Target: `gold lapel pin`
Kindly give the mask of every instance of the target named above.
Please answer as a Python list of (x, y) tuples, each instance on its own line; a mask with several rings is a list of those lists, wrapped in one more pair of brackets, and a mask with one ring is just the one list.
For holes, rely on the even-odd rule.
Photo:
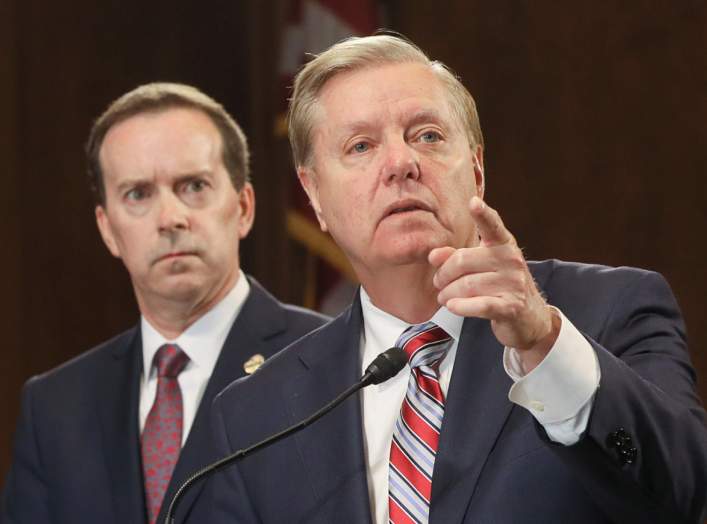
[(253, 354), (248, 360), (244, 362), (243, 367), (246, 374), (251, 375), (264, 363), (265, 359), (262, 354)]

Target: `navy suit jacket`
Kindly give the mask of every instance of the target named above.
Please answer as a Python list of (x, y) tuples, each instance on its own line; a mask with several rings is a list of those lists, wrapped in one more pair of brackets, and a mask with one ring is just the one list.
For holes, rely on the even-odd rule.
[[(139, 440), (138, 412), (140, 381), (143, 365), (140, 328), (136, 327), (52, 371), (29, 380), (23, 389), (21, 413), (16, 433), (13, 462), (3, 494), (0, 521), (9, 524), (81, 523), (138, 524), (146, 522)], [(216, 458), (209, 433), (208, 410), (215, 395), (229, 383), (244, 374), (243, 363), (256, 352), (268, 357), (324, 322), (326, 318), (309, 311), (279, 303), (251, 278), (251, 290), (225, 342), (175, 469), (164, 500), (160, 523), (175, 490), (193, 472)], [(178, 522), (190, 511), (199, 491), (199, 485), (180, 502)]]
[[(585, 335), (597, 354), (602, 377), (586, 432), (577, 444), (565, 447), (551, 442), (527, 410), (507, 400), (511, 382), (502, 365), (502, 349), (485, 319), (465, 319), (447, 397), (445, 413), (433, 476), (430, 522), (438, 524), (471, 523), (701, 523), (707, 496), (707, 436), (704, 411), (695, 392), (695, 377), (689, 361), (681, 315), (668, 285), (661, 276), (647, 271), (546, 261), (529, 265), (548, 302), (557, 306)], [(364, 523), (371, 522), (359, 398), (354, 396), (322, 419), (292, 437), (260, 450), (214, 476), (202, 496), (208, 497), (212, 512), (206, 523)], [(362, 316), (358, 299), (348, 312), (285, 349), (253, 375), (228, 387), (214, 401), (213, 420), (217, 446), (225, 456), (306, 417), (359, 378)], [(638, 450), (633, 464), (623, 464), (609, 436), (622, 427)]]

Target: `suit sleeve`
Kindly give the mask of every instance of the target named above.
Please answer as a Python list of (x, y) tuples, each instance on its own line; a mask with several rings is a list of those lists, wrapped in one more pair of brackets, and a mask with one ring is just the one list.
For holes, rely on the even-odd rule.
[(1, 524), (43, 524), (53, 522), (49, 510), (48, 491), (44, 475), (41, 453), (37, 443), (36, 435), (38, 419), (33, 403), (33, 381), (31, 380), (23, 387), (20, 418), (18, 422), (15, 437), (12, 464), (2, 494), (0, 520)]
[(683, 322), (676, 302), (665, 279), (654, 273), (641, 273), (638, 278), (633, 278), (618, 295), (596, 341), (588, 338), (596, 353), (601, 371), (601, 378), (585, 435), (576, 445), (564, 446), (548, 442), (557, 455), (572, 468), (584, 486), (612, 521), (623, 522), (699, 523), (704, 520), (707, 501), (707, 431), (704, 411), (695, 390), (695, 375), (688, 356)]
[[(233, 463), (214, 473), (208, 481), (202, 496), (206, 497), (206, 502), (204, 506), (208, 508), (208, 515), (198, 514), (197, 520), (189, 519), (188, 524), (200, 522), (208, 522), (212, 524), (230, 524), (236, 522), (240, 524), (260, 524), (260, 520), (257, 516), (250, 501), (245, 485), (237, 468), (237, 463)], [(234, 452), (228, 440), (226, 426), (220, 401), (221, 397), (217, 396), (212, 405), (211, 414), (212, 431), (218, 457), (225, 457)]]

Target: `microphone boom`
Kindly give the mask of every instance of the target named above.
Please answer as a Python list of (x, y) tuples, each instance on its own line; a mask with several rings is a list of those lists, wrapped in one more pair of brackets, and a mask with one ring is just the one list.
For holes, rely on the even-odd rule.
[(314, 422), (335, 408), (351, 395), (357, 391), (371, 384), (379, 384), (395, 376), (407, 364), (407, 355), (401, 348), (393, 347), (377, 356), (367, 368), (363, 376), (354, 384), (348, 388), (333, 400), (305, 419), (269, 437), (246, 448), (240, 450), (209, 465), (194, 473), (179, 487), (172, 499), (164, 520), (164, 524), (174, 524), (174, 515), (178, 504), (185, 492), (195, 483), (206, 476), (223, 468), (237, 460), (278, 441), (293, 433), (301, 430)]

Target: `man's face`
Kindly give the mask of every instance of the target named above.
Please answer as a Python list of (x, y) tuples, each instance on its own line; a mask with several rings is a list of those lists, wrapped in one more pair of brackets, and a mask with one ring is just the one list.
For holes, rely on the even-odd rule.
[(300, 168), (298, 173), (317, 213), (322, 229), (329, 231), (357, 270), (363, 269), (369, 273), (381, 268), (424, 261), (432, 248), (443, 246), (460, 247), (474, 245), (478, 239), (468, 209), (471, 196), (483, 193), (483, 163), (481, 147), (472, 150), (460, 123), (451, 110), (449, 98), (437, 76), (425, 66), (417, 64), (393, 64), (339, 74), (327, 82), (321, 92), (313, 130), (313, 160), (310, 167)]
[(252, 225), (254, 210), (253, 188), (248, 183), (239, 193), (235, 189), (222, 162), (222, 140), (216, 127), (204, 113), (191, 109), (175, 108), (156, 113), (146, 113), (129, 118), (111, 128), (106, 136), (100, 151), (100, 159), (104, 175), (106, 205), (96, 207), (96, 218), (103, 239), (111, 253), (122, 260), (128, 270), (141, 308), (156, 302), (171, 301), (197, 304), (213, 302), (225, 294), (237, 280), (239, 265), (239, 240), (247, 235)]

